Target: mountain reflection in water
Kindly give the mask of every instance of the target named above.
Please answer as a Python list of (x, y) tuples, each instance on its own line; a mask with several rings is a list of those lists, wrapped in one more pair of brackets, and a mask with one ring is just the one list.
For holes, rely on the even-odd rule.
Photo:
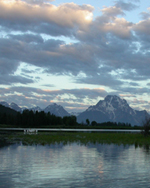
[(56, 188), (60, 187), (65, 188), (91, 188), (124, 187), (137, 188), (142, 187), (149, 187), (150, 183), (150, 154), (148, 148), (136, 148), (133, 146), (119, 146), (112, 144), (109, 145), (105, 144), (95, 144), (81, 145), (74, 143), (66, 145), (60, 144), (43, 146), (39, 145), (35, 146), (25, 146), (18, 144), (7, 146), (0, 149), (0, 187), (16, 188), (20, 188), (24, 187), (29, 188), (42, 188), (47, 187)]

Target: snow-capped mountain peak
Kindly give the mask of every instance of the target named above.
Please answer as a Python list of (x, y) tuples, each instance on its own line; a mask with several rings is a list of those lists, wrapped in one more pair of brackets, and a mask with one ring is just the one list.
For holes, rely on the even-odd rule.
[[(125, 99), (121, 99), (119, 96), (111, 95), (107, 95), (104, 100), (100, 100), (96, 105), (92, 106), (91, 106), (85, 111), (78, 116), (78, 122), (82, 122), (87, 119), (88, 119), (91, 121), (104, 122), (108, 121), (119, 122), (126, 122), (137, 125), (141, 123), (142, 119), (140, 118), (145, 118), (145, 112), (143, 111), (137, 111), (131, 108)], [(144, 117), (143, 115), (144, 113)]]

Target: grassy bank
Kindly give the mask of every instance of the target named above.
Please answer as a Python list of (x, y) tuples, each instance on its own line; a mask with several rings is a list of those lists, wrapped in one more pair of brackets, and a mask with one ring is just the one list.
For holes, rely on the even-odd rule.
[(5, 139), (10, 142), (18, 142), (22, 141), (22, 143), (28, 145), (37, 144), (41, 144), (43, 145), (48, 144), (52, 144), (61, 143), (66, 144), (75, 142), (77, 143), (87, 145), (85, 144), (92, 143), (111, 144), (111, 143), (121, 145), (119, 144), (129, 145), (133, 145), (138, 146), (149, 145), (150, 147), (150, 136), (145, 137), (140, 133), (136, 134), (128, 133), (84, 133), (80, 132), (76, 133), (70, 132), (56, 132), (50, 133), (42, 132), (44, 133), (39, 133), (36, 135), (25, 135), (22, 133), (9, 134), (3, 135), (1, 133), (0, 138), (2, 139), (6, 138)]
[(60, 128), (64, 129), (62, 128), (67, 129), (122, 129), (137, 130), (142, 130), (143, 128), (143, 126), (120, 126), (116, 125), (118, 126), (112, 125), (114, 126), (108, 125), (104, 126), (104, 125), (91, 126), (91, 125), (89, 126), (80, 124), (75, 126), (58, 125), (44, 125), (37, 127), (37, 126), (35, 127), (27, 125), (27, 126), (8, 125), (4, 124), (0, 124), (0, 128), (48, 128), (46, 129), (51, 128)]

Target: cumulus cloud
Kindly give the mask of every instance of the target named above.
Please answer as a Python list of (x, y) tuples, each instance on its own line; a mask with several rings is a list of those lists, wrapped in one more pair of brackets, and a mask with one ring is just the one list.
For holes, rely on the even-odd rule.
[[(122, 9), (123, 10), (127, 11), (131, 11), (138, 8), (139, 6), (134, 3), (129, 2), (125, 2), (121, 0), (117, 1), (115, 1), (115, 6)], [(137, 0), (136, 2), (138, 2)]]
[(132, 35), (131, 33), (131, 29), (133, 24), (129, 22), (128, 22), (123, 18), (117, 18), (113, 20), (115, 21), (111, 23), (111, 22), (108, 23), (104, 25), (103, 29), (105, 30), (103, 31), (110, 32), (111, 32), (118, 36), (122, 38), (128, 38)]
[[(34, 0), (21, 1), (19, 0), (9, 1), (0, 0), (0, 24), (1, 29), (0, 46), (0, 71), (1, 85), (22, 84), (36, 83), (38, 81), (32, 75), (32, 69), (27, 73), (27, 69), (22, 69), (20, 75), (16, 73), (22, 63), (38, 68), (37, 73), (40, 68), (45, 74), (64, 75), (69, 75), (73, 84), (87, 84), (107, 87), (112, 92), (119, 94), (119, 92), (129, 93), (138, 93), (150, 92), (146, 86), (142, 89), (138, 89), (140, 86), (139, 81), (145, 81), (149, 82), (150, 63), (150, 25), (149, 12), (142, 12), (143, 19), (137, 23), (133, 23), (128, 21), (124, 18), (125, 12), (135, 10), (138, 6), (136, 1), (115, 1), (113, 6), (105, 7), (101, 10), (102, 14), (93, 19), (93, 14), (94, 8), (90, 5), (78, 5), (74, 3), (66, 3), (56, 6), (51, 4), (50, 1)], [(60, 99), (57, 101), (63, 101), (63, 95), (67, 94), (69, 98), (65, 98), (69, 106), (69, 101), (72, 95), (72, 102), (79, 101), (82, 103), (87, 98), (97, 98), (97, 96), (104, 96), (108, 93), (106, 91), (90, 89), (69, 90), (63, 89), (55, 91), (46, 91), (29, 88), (20, 88), (14, 87), (9, 90), (14, 96), (14, 91), (19, 92), (23, 91), (20, 97), (24, 98), (27, 97), (34, 97), (36, 103), (38, 94), (41, 98), (41, 103), (45, 104), (48, 100)], [(33, 96), (33, 92), (37, 94)]]
[(149, 31), (150, 27), (150, 19), (145, 19), (147, 20), (143, 20), (136, 24), (133, 29), (137, 32), (136, 33), (140, 34), (141, 35), (145, 35), (143, 34), (150, 35), (150, 29)]
[(102, 9), (103, 14), (108, 15), (106, 16), (111, 16), (111, 17), (119, 15), (124, 15), (124, 13), (120, 7), (114, 6), (110, 6), (112, 7), (106, 7)]
[(55, 29), (55, 35), (57, 35), (57, 30), (63, 29), (67, 31), (68, 34), (71, 28), (77, 29), (75, 28), (77, 27), (84, 30), (87, 29), (87, 28), (90, 23), (92, 19), (92, 15), (93, 7), (89, 5), (83, 5), (79, 6), (74, 3), (67, 3), (56, 6), (51, 4), (47, 4), (35, 5), (25, 1), (19, 1), (15, 0), (8, 3), (6, 2), (8, 1), (0, 1), (0, 16), (1, 26), (5, 28), (3, 29), (8, 29), (17, 31), (21, 31), (25, 32), (30, 31), (38, 33), (45, 33), (53, 35)]
[[(83, 43), (79, 42), (74, 44), (66, 44), (64, 41), (60, 40), (49, 39), (44, 41), (42, 37), (38, 35), (27, 34), (17, 35), (8, 35), (7, 38), (0, 39), (1, 59), (5, 62), (1, 63), (1, 72), (5, 72), (12, 73), (16, 70), (20, 62), (24, 62), (46, 69), (47, 73), (62, 74), (68, 74), (77, 75), (81, 72), (85, 73), (87, 77), (86, 83), (98, 84), (98, 78), (92, 79), (91, 78), (99, 74), (100, 74), (102, 79), (99, 84), (106, 85), (106, 77), (110, 78), (109, 74), (112, 70), (122, 68), (126, 70), (135, 69), (136, 71), (130, 75), (125, 73), (120, 74), (120, 77), (125, 78), (125, 75), (131, 79), (137, 79), (137, 77), (142, 80), (141, 76), (148, 76), (148, 71), (147, 64), (149, 60), (149, 56), (140, 52), (136, 52), (137, 46), (131, 36), (128, 40), (121, 40), (119, 36), (113, 34), (106, 35), (108, 31), (104, 31), (105, 35), (100, 35), (100, 37), (106, 37), (96, 41), (92, 41), (89, 39)], [(115, 81), (115, 83), (121, 84), (121, 81)], [(91, 33), (87, 33), (87, 39), (90, 34)], [(113, 84), (114, 79), (111, 78)]]
[(21, 0), (30, 4), (39, 4), (48, 3), (56, 0)]

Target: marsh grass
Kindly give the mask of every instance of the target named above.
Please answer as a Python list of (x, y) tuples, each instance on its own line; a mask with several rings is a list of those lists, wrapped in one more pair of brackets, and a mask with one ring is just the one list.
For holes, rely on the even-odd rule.
[(22, 133), (18, 133), (14, 135), (8, 135), (7, 139), (11, 142), (16, 142), (20, 141), (24, 144), (28, 145), (39, 144), (44, 145), (49, 144), (47, 145), (53, 144), (57, 144), (61, 143), (65, 145), (66, 144), (73, 143), (77, 143), (86, 145), (90, 143), (97, 144), (95, 143), (108, 144), (113, 144), (122, 145), (120, 144), (127, 145), (135, 145), (135, 147), (147, 145), (148, 146), (150, 146), (150, 136), (146, 137), (139, 133), (138, 134), (128, 133), (87, 133), (77, 132), (79, 133), (71, 132), (60, 132), (46, 133), (42, 132), (44, 133), (38, 133), (37, 135), (31, 134), (33, 135), (25, 135)]

